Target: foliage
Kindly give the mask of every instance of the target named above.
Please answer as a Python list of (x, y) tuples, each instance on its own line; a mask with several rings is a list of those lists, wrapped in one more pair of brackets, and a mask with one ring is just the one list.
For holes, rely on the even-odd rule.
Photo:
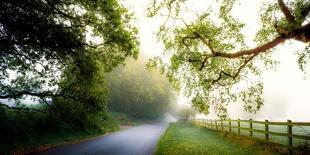
[[(116, 0), (102, 0), (96, 1), (86, 0), (3, 0), (0, 4), (0, 99), (5, 99), (0, 102), (1, 131), (1, 137), (11, 137), (3, 134), (13, 135), (11, 139), (1, 138), (1, 143), (12, 144), (19, 141), (39, 137), (50, 132), (58, 132), (63, 130), (66, 132), (96, 130), (104, 132), (113, 124), (107, 111), (106, 104), (108, 91), (105, 84), (104, 74), (124, 62), (127, 57), (137, 58), (138, 52), (137, 30), (132, 23), (132, 15)], [(40, 108), (33, 108), (22, 105), (20, 99), (31, 98), (43, 106)], [(11, 107), (6, 104), (7, 100), (17, 103)]]
[[(49, 111), (55, 112), (69, 122), (75, 122), (77, 126), (83, 127), (90, 122), (101, 121), (102, 118), (96, 118), (97, 114), (105, 112), (107, 90), (104, 86), (104, 73), (110, 71), (119, 64), (123, 63), (126, 57), (136, 57), (138, 52), (137, 46), (138, 44), (136, 36), (137, 32), (136, 28), (130, 23), (131, 15), (115, 0), (90, 1), (70, 0), (49, 0), (45, 1), (39, 0), (28, 0), (24, 1), (16, 0), (6, 0), (0, 4), (1, 11), (0, 22), (1, 37), (0, 86), (0, 98), (12, 100), (19, 104), (18, 99), (31, 96), (35, 99), (40, 99), (39, 102), (50, 106)], [(47, 101), (52, 100), (52, 105)]]
[(133, 117), (130, 115), (123, 113), (115, 112), (111, 112), (111, 113), (113, 117), (117, 123), (118, 125), (125, 126), (135, 126), (147, 123), (154, 120), (150, 120), (149, 118), (139, 118)]
[[(39, 96), (37, 97), (57, 95), (61, 93), (59, 89), (54, 90), (58, 83), (62, 78), (61, 74), (66, 68), (75, 72), (81, 72), (75, 74), (87, 75), (91, 76), (96, 73), (99, 66), (103, 67), (102, 71), (111, 71), (112, 68), (123, 62), (127, 56), (137, 57), (137, 43), (136, 35), (137, 31), (130, 22), (131, 18), (130, 14), (115, 0), (90, 1), (70, 0), (49, 0), (45, 1), (41, 0), (28, 0), (24, 1), (16, 0), (7, 0), (1, 3), (0, 35), (1, 45), (0, 69), (1, 77), (1, 98), (17, 98), (26, 95)], [(49, 93), (43, 93), (41, 92), (52, 91)]]
[[(210, 7), (202, 12), (193, 8), (190, 0), (167, 0), (157, 1), (153, 0), (148, 9), (148, 15), (152, 17), (157, 16), (162, 16), (167, 19), (159, 29), (157, 36), (165, 46), (165, 51), (163, 55), (152, 59), (148, 66), (157, 67), (165, 74), (166, 74), (176, 88), (180, 90), (189, 97), (193, 98), (193, 106), (199, 110), (208, 113), (210, 107), (214, 107), (218, 113), (220, 117), (226, 117), (227, 111), (226, 107), (229, 102), (244, 101), (244, 110), (254, 113), (258, 111), (263, 104), (262, 91), (263, 93), (263, 84), (260, 76), (262, 71), (266, 69), (275, 67), (276, 61), (269, 55), (278, 45), (289, 40), (297, 40), (309, 45), (310, 37), (310, 25), (309, 20), (310, 2), (306, 0), (290, 0), (285, 3), (282, 0), (267, 2), (261, 7), (261, 26), (254, 39), (258, 47), (252, 47), (246, 43), (249, 43), (248, 36), (244, 35), (242, 30), (246, 25), (236, 19), (231, 12), (237, 5), (237, 0), (223, 0), (208, 2), (204, 3)], [(300, 68), (309, 61), (307, 50), (298, 52)], [(171, 60), (167, 63), (166, 61), (167, 57)]]
[(165, 78), (161, 77), (161, 74), (153, 70), (147, 70), (145, 64), (147, 59), (141, 57), (137, 60), (130, 60), (126, 61), (126, 65), (118, 67), (110, 73), (106, 75), (107, 83), (110, 93), (108, 104), (108, 108), (114, 111), (124, 113), (136, 118), (145, 118), (154, 119), (160, 117), (164, 112), (168, 110), (169, 104), (175, 102), (175, 95), (172, 90), (171, 86)]
[[(11, 151), (35, 148), (38, 146), (55, 145), (63, 144), (66, 142), (72, 142), (72, 140), (79, 140), (85, 138), (93, 137), (108, 132), (116, 130), (118, 127), (114, 119), (110, 116), (106, 116), (105, 122), (100, 122), (105, 127), (100, 129), (77, 130), (75, 126), (70, 125), (63, 121), (63, 118), (57, 117), (57, 115), (37, 112), (22, 113), (15, 110), (0, 107), (0, 123), (1, 121), (0, 130), (0, 145), (0, 154), (7, 154), (12, 153)], [(44, 107), (39, 107), (35, 106), (34, 108), (43, 110)]]

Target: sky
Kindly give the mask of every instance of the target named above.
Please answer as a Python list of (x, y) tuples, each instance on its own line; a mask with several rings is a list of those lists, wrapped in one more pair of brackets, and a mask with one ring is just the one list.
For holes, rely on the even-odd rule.
[[(282, 45), (278, 46), (276, 51), (274, 52), (273, 57), (280, 62), (276, 70), (270, 70), (266, 71), (262, 74), (264, 85), (264, 105), (260, 111), (256, 114), (250, 114), (243, 111), (243, 104), (234, 103), (229, 106), (228, 114), (232, 118), (236, 118), (247, 119), (251, 118), (256, 119), (283, 120), (290, 119), (294, 121), (310, 121), (310, 75), (306, 75), (299, 70), (297, 62), (297, 57), (292, 52), (304, 48), (304, 44), (297, 42), (290, 42)], [(140, 45), (141, 53), (148, 57), (159, 56), (163, 51), (163, 45), (156, 39), (155, 34), (159, 27), (165, 19), (160, 17), (154, 18), (150, 18), (146, 17), (146, 10), (149, 0), (122, 0), (123, 4), (132, 12), (135, 14), (137, 26), (139, 30)], [(259, 28), (259, 12), (262, 1), (260, 0), (251, 0), (250, 4), (248, 0), (240, 0), (240, 4), (232, 10), (232, 15), (248, 25), (244, 28), (243, 33), (247, 35), (248, 38), (252, 38)], [(205, 10), (212, 1), (190, 0), (190, 7), (201, 11)], [(180, 95), (178, 101), (179, 104), (184, 104), (190, 101), (185, 97)], [(190, 19), (191, 15), (184, 15), (184, 18)], [(212, 113), (207, 117), (213, 117), (216, 115)], [(251, 40), (247, 42), (250, 45), (254, 43)], [(200, 117), (206, 117), (201, 115), (200, 115)]]

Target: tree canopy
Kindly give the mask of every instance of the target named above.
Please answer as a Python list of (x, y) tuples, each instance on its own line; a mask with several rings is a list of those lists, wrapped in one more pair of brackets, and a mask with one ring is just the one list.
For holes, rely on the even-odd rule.
[[(124, 62), (127, 57), (138, 58), (138, 45), (137, 30), (132, 22), (132, 15), (116, 0), (5, 0), (0, 2), (0, 100), (0, 111), (1, 137), (5, 137), (0, 142), (4, 144), (12, 144), (12, 142), (26, 141), (34, 137), (39, 137), (49, 132), (54, 133), (58, 131), (84, 131), (90, 129), (101, 131), (106, 131), (111, 123), (108, 114), (106, 104), (108, 92), (105, 82), (104, 74)], [(26, 106), (20, 103), (20, 99), (31, 97), (42, 104), (36, 106)], [(9, 106), (4, 102), (11, 99), (17, 105)]]
[(103, 87), (99, 89), (97, 85), (103, 82), (103, 74), (110, 71), (116, 66), (124, 61), (126, 57), (137, 57), (138, 52), (137, 29), (131, 24), (131, 14), (116, 0), (87, 1), (83, 0), (6, 0), (1, 2), (0, 9), (0, 99), (16, 99), (27, 96), (34, 96), (42, 99), (51, 98), (55, 101), (60, 97), (70, 98), (72, 100), (86, 101), (91, 103), (92, 97), (97, 99), (101, 98), (99, 102), (103, 102), (106, 91)]
[[(266, 1), (261, 9), (260, 16), (260, 29), (253, 40), (256, 44), (256, 48), (247, 44), (248, 40), (242, 30), (245, 25), (236, 19), (231, 12), (234, 7), (236, 7), (238, 0), (226, 0), (212, 1), (217, 7), (211, 7), (202, 13), (199, 12), (191, 16), (192, 21), (187, 21), (184, 17), (188, 12), (193, 11), (189, 5), (189, 0), (167, 0), (157, 1), (153, 0), (148, 9), (148, 15), (152, 17), (157, 16), (163, 16), (167, 19), (160, 28), (157, 34), (158, 38), (165, 44), (165, 51), (163, 55), (152, 59), (147, 65), (160, 68), (169, 78), (176, 88), (183, 91), (187, 96), (192, 97), (193, 106), (197, 108), (200, 112), (208, 113), (211, 106), (215, 109), (220, 117), (227, 117), (227, 111), (226, 107), (229, 102), (244, 101), (244, 110), (255, 113), (263, 104), (262, 92), (263, 94), (263, 84), (260, 76), (264, 68), (274, 67), (275, 61), (270, 56), (276, 47), (285, 42), (293, 40), (300, 41), (307, 45), (305, 50), (297, 52), (300, 68), (304, 71), (304, 66), (309, 60), (310, 23), (309, 21), (310, 1), (306, 0), (288, 0)], [(167, 63), (164, 57), (169, 57), (170, 61)]]
[(113, 111), (124, 113), (136, 118), (149, 119), (156, 119), (161, 117), (164, 113), (168, 111), (170, 107), (175, 101), (175, 95), (173, 90), (167, 79), (161, 76), (159, 72), (155, 70), (147, 70), (146, 65), (147, 59), (142, 56), (137, 60), (128, 59), (125, 64), (125, 66), (120, 66), (112, 71), (106, 75), (106, 82), (109, 89), (109, 94), (108, 108)]

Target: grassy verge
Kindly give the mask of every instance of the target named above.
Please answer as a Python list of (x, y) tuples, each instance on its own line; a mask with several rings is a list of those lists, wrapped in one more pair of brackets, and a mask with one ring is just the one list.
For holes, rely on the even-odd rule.
[(104, 134), (110, 132), (114, 131), (118, 129), (116, 126), (115, 128), (111, 128), (104, 130), (106, 131), (92, 130), (87, 131), (71, 132), (63, 132), (51, 133), (44, 135), (40, 137), (35, 137), (26, 141), (16, 142), (18, 143), (12, 144), (2, 144), (0, 147), (0, 154), (13, 154), (17, 155), (21, 154), (25, 154), (42, 151), (46, 150), (50, 148), (63, 145), (76, 143), (90, 139)]
[[(25, 126), (24, 128), (29, 129), (25, 131), (14, 131), (23, 137), (15, 138), (8, 142), (0, 142), (0, 155), (13, 154), (28, 154), (34, 152), (42, 151), (53, 147), (62, 145), (76, 143), (111, 132), (119, 129), (117, 122), (111, 117), (103, 121), (100, 128), (90, 128), (82, 130), (80, 129), (66, 128), (62, 129), (56, 128), (57, 130), (50, 129), (46, 131), (44, 130), (39, 131), (35, 130), (29, 130), (33, 128)], [(0, 137), (5, 136), (5, 132), (2, 132)], [(7, 136), (6, 139), (10, 139), (10, 136)], [(51, 125), (55, 125), (52, 122)], [(12, 135), (15, 136), (17, 135)]]
[(35, 138), (25, 143), (24, 142), (18, 143), (12, 146), (7, 146), (6, 150), (14, 150), (13, 153), (11, 151), (11, 154), (28, 154), (29, 153), (43, 151), (54, 147), (68, 144), (72, 144), (87, 140), (104, 134), (107, 132), (91, 131), (83, 131), (85, 132), (66, 133), (68, 132), (58, 133), (50, 133), (52, 134), (45, 135), (39, 138)]
[(159, 155), (165, 154), (166, 155), (176, 155), (174, 154), (182, 155), (201, 154), (220, 155), (224, 154), (231, 155), (229, 154), (241, 155), (262, 154), (260, 155), (277, 154), (281, 154), (272, 151), (261, 145), (253, 140), (238, 136), (227, 135), (211, 130), (204, 128), (200, 128), (190, 124), (182, 123), (172, 123), (168, 129), (165, 134), (160, 140), (157, 146), (156, 154)]
[(22, 141), (19, 141), (13, 144), (0, 144), (0, 155), (11, 154), (26, 154), (34, 152), (37, 152), (49, 149), (53, 147), (64, 145), (77, 143), (97, 137), (106, 133), (112, 132), (120, 129), (119, 126), (122, 125), (129, 126), (133, 126), (145, 123), (147, 121), (140, 119), (136, 119), (125, 114), (119, 113), (111, 113), (111, 119), (105, 121), (104, 124), (105, 128), (103, 129), (83, 131), (69, 132), (64, 131), (50, 132), (36, 136), (33, 136)]

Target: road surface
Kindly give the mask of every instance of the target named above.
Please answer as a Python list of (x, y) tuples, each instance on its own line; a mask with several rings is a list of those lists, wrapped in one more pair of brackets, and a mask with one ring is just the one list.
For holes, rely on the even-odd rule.
[(154, 151), (157, 143), (160, 137), (165, 131), (169, 125), (166, 123), (161, 123), (159, 124), (143, 125), (131, 128), (126, 130), (120, 131), (88, 141), (77, 144), (68, 145), (54, 148), (44, 152), (36, 153), (39, 155), (151, 155)]

